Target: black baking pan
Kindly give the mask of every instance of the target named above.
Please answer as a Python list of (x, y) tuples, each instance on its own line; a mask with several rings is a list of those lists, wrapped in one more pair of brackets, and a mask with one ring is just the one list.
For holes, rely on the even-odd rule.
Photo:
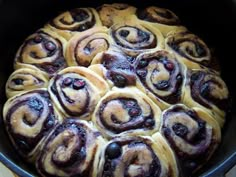
[[(202, 38), (209, 46), (215, 50), (216, 55), (219, 59), (220, 64), (222, 71), (222, 76), (229, 88), (231, 94), (230, 98), (231, 102), (231, 110), (228, 114), (226, 124), (222, 133), (222, 143), (211, 159), (203, 169), (198, 172), (195, 176), (207, 176), (220, 177), (225, 175), (236, 163), (236, 110), (235, 99), (236, 67), (235, 63), (236, 55), (235, 41), (236, 41), (236, 0), (209, 1), (199, 0), (183, 0), (173, 1), (169, 0), (157, 1), (117, 1), (79, 1), (72, 0), (68, 1), (58, 0), (42, 0), (38, 1), (14, 0), (0, 0), (0, 112), (6, 100), (5, 95), (5, 81), (13, 70), (13, 62), (14, 56), (18, 48), (26, 37), (41, 27), (50, 19), (65, 10), (77, 7), (85, 7), (89, 6), (96, 7), (104, 3), (121, 2), (125, 2), (140, 8), (145, 6), (152, 5), (171, 9), (179, 16), (182, 22), (188, 29)], [(10, 142), (5, 130), (1, 116), (0, 121), (0, 161), (21, 177), (28, 177), (37, 175), (36, 171), (33, 166), (27, 164), (18, 156)]]

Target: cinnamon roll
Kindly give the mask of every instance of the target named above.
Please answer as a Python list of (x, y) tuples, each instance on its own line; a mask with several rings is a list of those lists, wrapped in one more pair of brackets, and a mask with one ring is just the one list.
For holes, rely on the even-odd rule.
[(229, 105), (229, 93), (226, 85), (220, 77), (220, 69), (213, 49), (208, 47), (204, 41), (190, 32), (181, 23), (179, 18), (170, 10), (153, 6), (138, 8), (126, 4), (117, 3), (102, 5), (96, 9), (88, 7), (72, 9), (61, 14), (47, 23), (43, 27), (27, 38), (17, 52), (14, 62), (14, 71), (7, 81), (6, 88), (6, 94), (9, 99), (6, 103), (3, 111), (5, 126), (12, 142), (21, 156), (29, 162), (36, 164), (39, 176), (48, 177), (166, 177), (192, 176), (211, 157), (220, 142), (221, 132)]
[(61, 112), (66, 116), (89, 120), (92, 112), (94, 111), (95, 107), (102, 96), (107, 92), (109, 88), (106, 82), (94, 72), (84, 67), (68, 67), (60, 72), (54, 77), (50, 80), (49, 85), (49, 92), (53, 101)]
[(105, 52), (104, 52), (97, 55), (93, 60), (90, 67), (88, 68), (94, 71), (106, 80), (111, 87), (114, 86), (122, 88), (126, 86), (134, 86), (136, 82), (136, 77), (132, 63), (136, 60), (132, 57), (126, 55), (120, 51), (116, 50), (110, 50)]
[(5, 103), (3, 111), (4, 122), (9, 136), (17, 151), (23, 157), (28, 161), (34, 161), (40, 152), (46, 138), (59, 122), (61, 122), (61, 119), (54, 107), (50, 99), (50, 97), (46, 89), (39, 89), (31, 91), (12, 97)]
[(148, 137), (141, 137), (137, 136), (129, 137), (131, 136), (122, 137), (116, 138), (108, 142), (101, 154), (101, 159), (99, 164), (99, 168), (98, 177), (105, 177), (109, 176), (116, 177), (127, 177), (125, 176), (134, 177), (140, 176), (155, 177), (178, 177), (178, 171), (176, 167), (176, 163), (175, 158), (168, 145), (165, 141), (161, 136), (156, 136), (155, 143), (152, 138)]
[(64, 50), (66, 42), (62, 37), (46, 29), (40, 29), (40, 30), (28, 37), (19, 49), (16, 55), (14, 65), (15, 69), (28, 67), (33, 69), (37, 68), (39, 69), (47, 75), (51, 76), (67, 66), (64, 56)]
[(39, 157), (36, 162), (36, 166), (39, 173), (44, 177), (53, 176), (58, 177), (75, 176), (92, 177), (96, 177), (97, 171), (97, 165), (99, 160), (98, 155), (105, 142), (98, 131), (89, 123), (85, 121), (72, 119), (67, 118), (61, 125), (57, 126), (46, 142), (42, 151)]
[(129, 20), (130, 17), (136, 12), (136, 8), (127, 4), (118, 3), (114, 3), (112, 4), (105, 4), (98, 8), (98, 12), (103, 25), (110, 27), (114, 24), (119, 23), (124, 21)]
[(84, 31), (94, 27), (97, 26), (101, 26), (101, 22), (97, 12), (94, 8), (77, 8), (69, 11), (67, 11), (59, 15), (48, 23), (45, 27), (48, 28), (62, 36), (66, 39), (69, 40), (73, 35)]
[(108, 34), (108, 29), (104, 27), (98, 27), (87, 30), (76, 35), (70, 39), (67, 45), (66, 52), (66, 58), (69, 66), (77, 66), (77, 65), (86, 67), (90, 65), (92, 60), (98, 53), (108, 50), (110, 47), (110, 38)]
[(217, 122), (207, 113), (200, 108), (195, 107), (191, 109), (181, 104), (171, 107), (163, 112), (161, 119), (161, 127), (160, 132), (166, 139), (175, 153), (181, 168), (183, 176), (190, 176), (206, 162), (215, 151), (221, 139), (221, 130)]
[(160, 31), (156, 28), (148, 24), (141, 24), (134, 20), (131, 20), (126, 22), (115, 24), (110, 28), (110, 36), (111, 34), (113, 44), (124, 52), (130, 56), (136, 56), (141, 53), (149, 51), (155, 49), (164, 49), (164, 39)]
[(44, 76), (42, 72), (40, 70), (27, 68), (23, 68), (15, 71), (10, 75), (6, 84), (6, 94), (8, 98), (12, 97), (23, 92), (36, 89), (42, 88), (46, 88), (48, 85), (48, 78)]
[(180, 20), (178, 17), (178, 16), (168, 9), (153, 6), (149, 6), (148, 8), (142, 9), (137, 10), (136, 14), (137, 18), (143, 22), (149, 23), (160, 30), (165, 37), (170, 31), (174, 31), (178, 30), (185, 31), (186, 29), (185, 27), (181, 26)]
[(168, 53), (170, 52), (163, 50), (153, 52), (140, 54), (137, 58), (136, 64), (135, 65), (135, 69), (138, 79), (137, 83), (137, 87), (147, 94), (162, 110), (168, 107), (173, 104), (179, 103), (181, 100), (182, 91), (185, 79), (185, 70), (184, 66), (177, 61), (174, 55)]
[(186, 85), (185, 91), (183, 95), (183, 102), (190, 107), (197, 106), (195, 107), (200, 107), (205, 110), (211, 113), (213, 116), (217, 121), (221, 127), (222, 127), (225, 121), (225, 114), (228, 108), (229, 104), (228, 100), (229, 96), (229, 93), (226, 84), (218, 74), (212, 70), (189, 70)]
[(94, 112), (92, 120), (104, 136), (110, 138), (119, 135), (149, 135), (158, 130), (159, 126), (160, 118), (161, 111), (159, 107), (154, 104), (147, 96), (135, 88), (131, 88), (127, 87), (128, 88), (121, 89), (115, 88), (111, 91), (106, 94), (99, 102)]
[(166, 49), (175, 53), (178, 59), (185, 64), (188, 68), (193, 69), (200, 69), (201, 65), (206, 66), (210, 66), (211, 60), (211, 53), (207, 45), (200, 38), (193, 34), (189, 32), (172, 32), (168, 34), (166, 39), (165, 40), (166, 45)]

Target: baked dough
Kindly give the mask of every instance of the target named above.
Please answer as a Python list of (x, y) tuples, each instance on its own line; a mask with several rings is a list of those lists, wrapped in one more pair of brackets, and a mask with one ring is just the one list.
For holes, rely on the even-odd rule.
[(229, 92), (225, 83), (221, 78), (216, 59), (205, 42), (182, 25), (180, 19), (171, 11), (167, 9), (153, 6), (138, 8), (125, 4), (103, 4), (96, 9), (89, 7), (77, 8), (64, 12), (53, 19), (25, 40), (17, 52), (14, 62), (14, 71), (10, 76), (6, 85), (6, 94), (8, 99), (3, 109), (4, 122), (8, 134), (15, 148), (22, 158), (34, 164), (39, 174), (44, 177), (52, 176), (59, 177), (77, 176), (82, 177), (181, 177), (190, 177), (203, 166), (211, 157), (217, 148), (221, 140), (221, 132), (229, 105)]

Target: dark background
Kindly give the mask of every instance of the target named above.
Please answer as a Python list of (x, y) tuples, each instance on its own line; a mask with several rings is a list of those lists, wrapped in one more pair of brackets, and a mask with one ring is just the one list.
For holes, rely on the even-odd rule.
[[(161, 0), (151, 1), (147, 0), (125, 1), (93, 1), (89, 0), (83, 1), (67, 0), (28, 0), (0, 0), (0, 111), (5, 101), (4, 85), (12, 70), (14, 56), (18, 48), (26, 37), (41, 27), (50, 19), (54, 17), (63, 11), (77, 7), (85, 7), (89, 6), (96, 7), (101, 5), (104, 3), (121, 2), (125, 2), (140, 8), (149, 5), (155, 5), (161, 7), (168, 8), (175, 12), (180, 18), (182, 22), (188, 29), (202, 38), (210, 47), (215, 49), (216, 55), (219, 59), (222, 70), (222, 76), (229, 87), (231, 95), (231, 99), (234, 100), (236, 92), (235, 86), (236, 78), (236, 64), (234, 64), (236, 60), (236, 2), (232, 0), (217, 0), (213, 1), (201, 0)], [(236, 143), (235, 139), (236, 135), (236, 110), (232, 109), (227, 118), (228, 119), (224, 130), (223, 131), (223, 140), (221, 146), (203, 171), (208, 170), (217, 166), (229, 156), (236, 151)], [(32, 167), (26, 167), (18, 157), (10, 144), (7, 136), (6, 135), (0, 117), (0, 152), (11, 159), (22, 167), (27, 170)], [(235, 104), (232, 100), (232, 107), (235, 108)]]

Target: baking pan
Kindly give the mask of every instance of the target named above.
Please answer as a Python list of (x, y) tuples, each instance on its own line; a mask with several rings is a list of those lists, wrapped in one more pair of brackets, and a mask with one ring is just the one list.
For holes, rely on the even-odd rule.
[[(229, 88), (231, 94), (230, 98), (231, 102), (231, 108), (227, 116), (227, 121), (222, 133), (222, 142), (218, 149), (211, 159), (203, 169), (198, 172), (195, 176), (209, 176), (220, 177), (225, 175), (236, 163), (236, 112), (235, 97), (236, 69), (235, 65), (236, 53), (235, 43), (236, 39), (236, 0), (209, 1), (199, 0), (183, 0), (173, 1), (169, 0), (157, 1), (127, 1), (79, 1), (72, 0), (68, 1), (58, 0), (42, 0), (38, 1), (14, 0), (0, 0), (0, 111), (2, 111), (2, 107), (6, 100), (5, 95), (5, 81), (13, 70), (13, 62), (14, 56), (18, 48), (26, 37), (41, 27), (50, 19), (62, 11), (78, 7), (85, 7), (89, 6), (96, 7), (104, 3), (125, 2), (140, 8), (145, 6), (152, 5), (171, 9), (179, 16), (182, 22), (188, 29), (202, 38), (207, 43), (210, 48), (214, 49), (215, 53), (219, 60), (222, 71), (222, 76)], [(33, 166), (27, 164), (18, 156), (10, 142), (5, 131), (1, 116), (0, 121), (0, 161), (15, 172), (22, 177), (36, 176), (36, 172)]]

